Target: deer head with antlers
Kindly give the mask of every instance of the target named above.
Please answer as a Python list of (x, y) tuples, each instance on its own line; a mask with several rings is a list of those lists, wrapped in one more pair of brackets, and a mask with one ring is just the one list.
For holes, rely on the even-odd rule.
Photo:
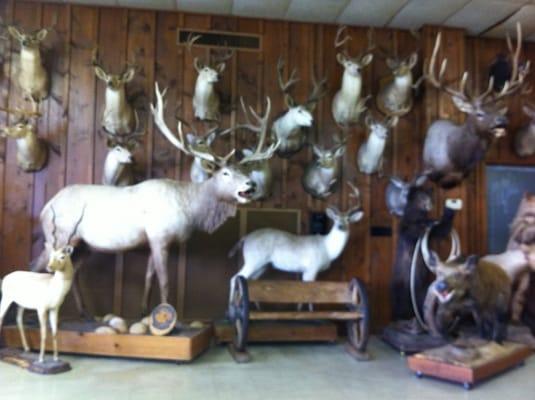
[[(29, 33), (25, 32), (13, 25), (6, 24), (5, 26), (8, 32), (13, 38), (19, 42), (21, 48), (19, 61), (12, 64), (12, 74), (13, 80), (22, 90), (25, 96), (32, 98), (36, 102), (40, 102), (48, 96), (49, 89), (48, 74), (43, 65), (41, 54), (41, 43), (54, 28), (55, 22), (52, 26), (45, 28), (38, 29)], [(53, 17), (57, 20), (57, 14)]]
[(106, 70), (98, 57), (98, 48), (94, 47), (92, 57), (92, 63), (96, 76), (106, 84), (105, 101), (101, 124), (105, 132), (109, 135), (129, 135), (138, 129), (139, 121), (136, 111), (127, 99), (125, 85), (134, 78), (137, 69), (134, 63), (127, 63), (120, 74), (113, 74)]
[[(234, 51), (229, 49), (215, 55), (213, 63), (207, 63), (195, 57), (193, 63), (194, 67), (197, 72), (197, 76), (193, 98), (193, 102), (194, 116), (200, 120), (205, 121), (219, 121), (220, 117), (220, 98), (215, 89), (215, 85), (220, 79), (221, 74), (225, 71), (226, 61), (233, 57)], [(191, 34), (188, 38), (186, 46), (190, 53), (193, 45), (203, 35), (195, 35)]]
[[(362, 112), (366, 110), (365, 104), (368, 99), (361, 97), (363, 79), (362, 74), (363, 68), (370, 64), (373, 59), (373, 55), (370, 50), (374, 47), (371, 38), (371, 31), (369, 31), (368, 38), (368, 46), (366, 50), (362, 52), (357, 56), (353, 57), (348, 54), (347, 50), (341, 50), (336, 56), (338, 63), (342, 65), (344, 69), (341, 86), (335, 95), (332, 102), (332, 115), (337, 124), (345, 127), (357, 123)], [(335, 39), (334, 45), (336, 49), (342, 48), (352, 38), (347, 35), (343, 36), (347, 27), (343, 26), (338, 29)]]
[(510, 78), (499, 92), (494, 92), (494, 82), (491, 76), (486, 90), (478, 95), (472, 95), (473, 91), (468, 91), (466, 87), (468, 72), (463, 73), (458, 89), (446, 83), (444, 77), (447, 66), (447, 59), (443, 60), (438, 75), (435, 70), (435, 65), (442, 38), (441, 32), (437, 36), (432, 54), (425, 74), (426, 80), (433, 86), (449, 95), (457, 108), (467, 115), (465, 123), (460, 125), (448, 120), (437, 120), (432, 123), (427, 132), (423, 153), (424, 167), (430, 178), (444, 188), (450, 188), (459, 184), (466, 177), (479, 161), (483, 159), (490, 144), (494, 139), (505, 135), (508, 122), (506, 117), (507, 107), (500, 103), (509, 96), (526, 89), (526, 77), (529, 73), (530, 65), (528, 61), (523, 67), (519, 63), (522, 41), (521, 25), (517, 23), (517, 42), (515, 50), (509, 36), (506, 37), (512, 63), (512, 72)]
[(18, 117), (17, 122), (12, 125), (4, 127), (0, 130), (0, 137), (15, 139), (17, 146), (17, 163), (20, 168), (26, 172), (35, 172), (44, 168), (48, 159), (48, 143), (43, 139), (38, 137), (36, 130), (36, 125), (33, 119), (42, 116), (37, 110), (37, 105), (31, 97), (33, 104), (33, 111), (22, 110), (18, 108), (14, 109), (0, 108), (0, 110), (10, 113)]
[(279, 86), (284, 95), (285, 102), (287, 109), (280, 117), (275, 120), (272, 126), (272, 134), (280, 143), (277, 153), (279, 156), (287, 158), (301, 150), (305, 144), (307, 139), (305, 129), (312, 126), (314, 118), (312, 114), (318, 102), (326, 93), (326, 76), (318, 81), (314, 73), (312, 73), (312, 80), (313, 88), (310, 94), (304, 103), (299, 103), (290, 95), (290, 90), (299, 80), (296, 69), (293, 69), (288, 80), (284, 80), (283, 76), (284, 74), (285, 63), (283, 59), (279, 58), (277, 66), (277, 71)]

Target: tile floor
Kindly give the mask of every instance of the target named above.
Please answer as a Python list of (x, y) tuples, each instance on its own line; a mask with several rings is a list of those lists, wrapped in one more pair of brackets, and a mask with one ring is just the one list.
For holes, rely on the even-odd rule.
[(357, 362), (348, 356), (341, 345), (318, 344), (314, 345), (253, 345), (250, 350), (254, 358), (250, 364), (235, 364), (224, 347), (214, 347), (192, 364), (179, 365), (168, 363), (72, 356), (63, 358), (70, 362), (73, 368), (71, 372), (55, 376), (43, 376), (32, 374), (14, 366), (0, 363), (0, 400), (32, 399), (107, 400), (152, 400), (179, 399), (225, 400), (229, 399), (280, 400), (323, 399), (327, 400), (380, 399), (413, 399), (430, 400), (439, 399), (526, 400), (535, 399), (535, 356), (528, 360), (526, 365), (506, 373), (469, 391), (465, 391), (461, 386), (430, 379), (417, 379), (406, 367), (404, 358), (377, 339), (372, 339), (370, 349), (375, 359), (368, 362)]

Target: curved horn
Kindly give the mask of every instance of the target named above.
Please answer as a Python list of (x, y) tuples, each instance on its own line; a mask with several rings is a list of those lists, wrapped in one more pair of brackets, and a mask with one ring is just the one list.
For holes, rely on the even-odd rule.
[(459, 237), (458, 232), (454, 229), (452, 229), (451, 233), (451, 237), (452, 243), (450, 251), (448, 258), (446, 262), (447, 262), (451, 261), (460, 256), (461, 252), (460, 238)]
[(51, 207), (52, 213), (52, 221), (51, 221), (53, 226), (52, 235), (54, 241), (53, 242), (53, 247), (55, 250), (57, 243), (56, 232), (57, 228), (56, 223), (56, 214), (54, 209), (52, 205)]
[(68, 240), (66, 244), (69, 245), (72, 239), (76, 233), (81, 222), (83, 218), (85, 211), (86, 205), (83, 206), (82, 212), (70, 235), (69, 234)]
[(435, 268), (430, 266), (432, 265), (431, 260), (431, 256), (429, 250), (429, 236), (432, 229), (432, 227), (428, 227), (430, 228), (427, 228), (422, 238), (421, 245), (421, 249), (422, 257), (427, 267), (434, 273), (435, 273)]

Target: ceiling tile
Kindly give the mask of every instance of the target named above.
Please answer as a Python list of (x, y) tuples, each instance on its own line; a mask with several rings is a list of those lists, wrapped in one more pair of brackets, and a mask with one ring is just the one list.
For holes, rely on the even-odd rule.
[(515, 30), (516, 22), (520, 22), (522, 26), (523, 33), (525, 37), (529, 37), (531, 34), (535, 33), (535, 5), (525, 5), (516, 13), (503, 23), (497, 26), (488, 32), (483, 36), (488, 37), (505, 37), (505, 33), (509, 32), (514, 35)]
[(219, 14), (231, 14), (232, 10), (232, 0), (176, 0), (177, 10), (188, 12), (210, 13)]
[(233, 0), (233, 7), (232, 11), (234, 15), (252, 17), (276, 19), (284, 19), (289, 6), (290, 0)]
[(291, 20), (314, 22), (320, 22), (333, 23), (341, 12), (349, 2), (349, 0), (292, 0), (286, 14), (286, 19)]
[(388, 25), (390, 27), (406, 29), (418, 29), (425, 24), (429, 24), (440, 25), (447, 19), (468, 3), (471, 0), (450, 0), (446, 1), (438, 0), (412, 0), (399, 11)]
[(176, 5), (174, 0), (117, 0), (119, 6), (123, 7), (140, 8), (148, 9), (169, 10), (174, 10)]
[(443, 24), (447, 26), (465, 28), (469, 34), (476, 35), (481, 33), (512, 14), (520, 8), (520, 4), (514, 4), (515, 0), (506, 2), (502, 1), (486, 0), (473, 0), (453, 15)]
[(337, 21), (342, 24), (365, 26), (384, 26), (409, 0), (352, 0), (342, 12), (338, 18)]

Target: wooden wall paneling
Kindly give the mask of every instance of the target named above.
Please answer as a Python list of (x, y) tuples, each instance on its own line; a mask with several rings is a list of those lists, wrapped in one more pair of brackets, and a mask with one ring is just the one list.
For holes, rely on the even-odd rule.
[[(153, 99), (155, 75), (154, 71), (156, 36), (156, 13), (151, 11), (128, 10), (127, 58), (136, 62), (138, 69), (136, 75), (129, 85), (129, 93), (133, 98), (137, 98), (137, 103), (142, 105), (138, 111), (141, 126), (143, 126), (145, 130), (143, 144), (135, 153), (136, 163), (144, 173), (140, 174), (147, 178), (151, 177), (152, 170), (153, 140), (153, 121), (149, 106)], [(149, 252), (146, 248), (139, 248), (124, 253), (123, 290), (122, 288), (123, 298), (140, 299), (142, 298)], [(128, 317), (135, 317), (141, 315), (141, 301), (123, 302), (123, 316)], [(155, 282), (153, 287), (158, 299), (160, 299), (159, 285)], [(118, 271), (120, 280), (121, 267)]]
[[(25, 172), (18, 167), (16, 160), (16, 141), (8, 138), (7, 142), (5, 174), (4, 180), (5, 188), (3, 205), (4, 209), (3, 228), (4, 241), (3, 262), (10, 269), (18, 269), (23, 268), (30, 262), (32, 238), (32, 214), (34, 174)], [(15, 2), (13, 19), (25, 32), (41, 27), (41, 7), (27, 2)], [(30, 102), (24, 101), (24, 96), (18, 84), (12, 84), (9, 99), (9, 108), (22, 108), (27, 110), (31, 109)], [(17, 117), (10, 115), (10, 123), (14, 123)], [(18, 50), (21, 45), (17, 42), (13, 47)]]

